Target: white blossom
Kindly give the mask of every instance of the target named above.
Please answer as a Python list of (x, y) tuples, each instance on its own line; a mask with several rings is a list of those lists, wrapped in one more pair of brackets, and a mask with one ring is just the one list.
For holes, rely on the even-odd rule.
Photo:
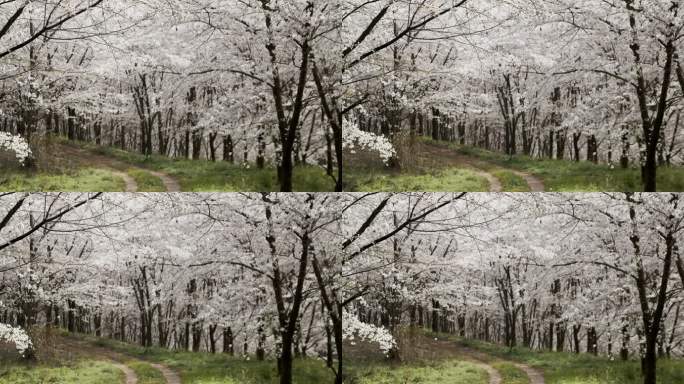
[(28, 143), (25, 139), (18, 135), (13, 135), (7, 132), (0, 132), (0, 149), (3, 149), (14, 152), (16, 157), (22, 165), (26, 164), (27, 160), (31, 158), (32, 152)]
[(21, 328), (11, 326), (6, 324), (0, 323), (0, 340), (6, 341), (15, 344), (17, 350), (22, 357), (26, 357), (27, 353), (33, 348), (33, 344), (30, 338), (26, 332)]

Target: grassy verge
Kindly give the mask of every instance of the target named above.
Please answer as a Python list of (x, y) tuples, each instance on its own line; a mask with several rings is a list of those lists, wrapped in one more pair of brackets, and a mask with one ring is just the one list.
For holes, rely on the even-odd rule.
[[(185, 384), (206, 384), (210, 383), (233, 384), (278, 384), (277, 365), (275, 360), (260, 361), (239, 358), (221, 354), (197, 353), (172, 351), (156, 348), (146, 349), (134, 345), (126, 344), (115, 341), (81, 336), (96, 345), (103, 347), (140, 359), (163, 364), (177, 371)], [(316, 384), (331, 383), (335, 377), (322, 361), (311, 359), (299, 359), (295, 361), (293, 383), (302, 384)], [(156, 384), (153, 380), (150, 384)]]
[(127, 174), (131, 176), (136, 182), (138, 186), (138, 192), (165, 192), (166, 189), (161, 179), (141, 169), (133, 169), (135, 168), (127, 170)]
[[(143, 168), (147, 168), (163, 172), (177, 179), (184, 191), (193, 192), (204, 191), (213, 192), (257, 191), (262, 192), (280, 190), (277, 181), (277, 171), (272, 166), (261, 170), (254, 167), (245, 167), (220, 161), (173, 159), (161, 156), (146, 157), (140, 154), (125, 151), (109, 147), (96, 147), (92, 145), (78, 143), (82, 148)], [(295, 190), (305, 192), (318, 192), (334, 190), (334, 182), (325, 172), (322, 168), (314, 166), (300, 166), (295, 169), (293, 181)]]
[[(456, 150), (465, 155), (489, 162), (501, 167), (514, 169), (535, 175), (543, 179), (547, 191), (561, 192), (568, 191), (638, 191), (642, 189), (640, 171), (635, 168), (621, 169), (602, 164), (596, 164), (584, 161), (578, 162), (563, 160), (535, 159), (522, 155), (510, 157), (506, 155), (477, 148), (452, 146)], [(684, 191), (684, 167), (661, 167), (658, 171), (657, 183), (659, 191)]]
[(451, 360), (437, 363), (421, 365), (416, 364), (396, 366), (378, 366), (368, 367), (356, 372), (358, 384), (386, 384), (409, 383), (434, 384), (486, 384), (488, 381), (488, 376), (486, 372), (472, 363), (465, 361)]
[(461, 191), (465, 192), (488, 191), (489, 187), (487, 180), (480, 176), (472, 170), (460, 168), (451, 168), (428, 174), (401, 174), (397, 175), (385, 174), (372, 174), (358, 175), (355, 179), (354, 186), (354, 190), (362, 192), (366, 191), (383, 192), (408, 191), (426, 191), (430, 192), (445, 191)]
[[(489, 185), (486, 179), (479, 175), (476, 171), (480, 170), (491, 174), (499, 180), (504, 191), (519, 192), (529, 192), (529, 187), (523, 178), (511, 170), (503, 168), (489, 162), (470, 162), (466, 163), (459, 159), (456, 151), (450, 148), (449, 144), (438, 142), (423, 138), (419, 138), (411, 151), (414, 155), (415, 159), (404, 167), (400, 172), (385, 167), (382, 163), (375, 160), (372, 154), (358, 152), (348, 156), (353, 156), (348, 163), (346, 169), (347, 178), (351, 185), (351, 189), (357, 191), (462, 191), (489, 191)], [(451, 156), (445, 156), (444, 149), (451, 150)], [(442, 149), (434, 151), (435, 147)]]
[(502, 191), (511, 192), (529, 192), (530, 190), (529, 186), (525, 180), (520, 176), (509, 170), (504, 169), (500, 168), (495, 168), (487, 171), (493, 175), (501, 182), (502, 186)]
[(65, 171), (63, 174), (59, 174), (18, 170), (10, 170), (5, 172), (0, 169), (2, 173), (0, 176), (0, 191), (62, 191), (66, 192), (79, 191), (87, 191), (110, 192), (121, 191), (125, 189), (125, 185), (124, 180), (107, 170), (101, 169), (82, 169)]
[(447, 383), (488, 383), (488, 374), (480, 365), (485, 363), (497, 368), (502, 378), (501, 384), (530, 384), (526, 374), (512, 363), (488, 355), (488, 360), (480, 362), (468, 353), (446, 334), (435, 334), (420, 328), (405, 327), (399, 330), (395, 335), (400, 351), (401, 361), (389, 361), (385, 355), (380, 353), (376, 344), (362, 341), (353, 343), (345, 347), (346, 366), (352, 378), (351, 382), (363, 384), (416, 383), (442, 384)]
[(498, 360), (491, 363), (491, 364), (500, 374), (502, 378), (502, 384), (529, 384), (529, 379), (525, 372), (515, 366), (513, 363)]
[(433, 174), (415, 175), (399, 175), (395, 176), (385, 175), (373, 177), (360, 182), (355, 189), (360, 192), (424, 191), (428, 192), (451, 191), (474, 192), (489, 191), (489, 184), (486, 179), (482, 178), (474, 172), (468, 169), (458, 168), (450, 168)]
[[(576, 354), (560, 352), (538, 352), (523, 348), (516, 348), (510, 349), (492, 344), (475, 341), (461, 341), (461, 343), (501, 359), (520, 362), (539, 369), (543, 372), (546, 384), (640, 384), (643, 380), (640, 373), (640, 363), (635, 360), (624, 361), (614, 360), (589, 354)], [(661, 359), (658, 363), (658, 383), (664, 384), (679, 383), (684, 383), (684, 361), (675, 359), (671, 360)]]
[(148, 363), (143, 362), (139, 361), (132, 361), (130, 362), (126, 362), (126, 365), (132, 369), (135, 373), (138, 378), (138, 384), (166, 384), (166, 381), (163, 376), (161, 372), (153, 367)]
[(71, 384), (90, 384), (113, 383), (122, 383), (124, 378), (123, 372), (111, 364), (104, 362), (83, 360), (62, 366), (40, 365), (8, 361), (0, 361), (0, 384), (25, 384), (48, 383)]

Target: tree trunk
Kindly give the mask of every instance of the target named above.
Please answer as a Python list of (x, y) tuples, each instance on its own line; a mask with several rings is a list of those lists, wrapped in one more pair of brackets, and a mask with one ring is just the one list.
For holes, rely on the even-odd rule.
[(226, 327), (228, 328), (224, 328), (223, 335), (223, 353), (229, 354), (231, 356), (235, 355), (234, 354), (234, 342), (233, 333), (231, 327)]

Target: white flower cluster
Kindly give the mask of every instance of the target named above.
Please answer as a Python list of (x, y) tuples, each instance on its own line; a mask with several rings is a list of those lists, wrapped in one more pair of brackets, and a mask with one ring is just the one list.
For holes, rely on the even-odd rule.
[(391, 142), (387, 138), (360, 130), (359, 127), (346, 119), (343, 119), (343, 147), (349, 149), (354, 153), (355, 146), (358, 146), (373, 150), (378, 151), (381, 158), (386, 163), (396, 154), (395, 150)]
[(26, 160), (32, 156), (32, 152), (27, 141), (22, 137), (17, 135), (13, 135), (7, 132), (0, 132), (0, 149), (4, 149), (6, 150), (13, 151), (18, 159), (22, 165), (26, 165)]
[(32, 341), (28, 335), (23, 329), (11, 326), (6, 324), (0, 323), (0, 340), (2, 340), (16, 344), (15, 345), (17, 350), (22, 357), (26, 357), (27, 352), (29, 352), (33, 347)]
[(353, 343), (356, 338), (364, 340), (378, 343), (382, 351), (387, 354), (396, 346), (396, 342), (394, 338), (387, 329), (360, 321), (357, 317), (345, 311), (343, 314), (343, 338), (349, 340)]

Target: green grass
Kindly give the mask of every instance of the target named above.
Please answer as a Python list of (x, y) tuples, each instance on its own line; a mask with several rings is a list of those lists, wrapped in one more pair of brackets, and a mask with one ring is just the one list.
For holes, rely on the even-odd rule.
[[(543, 371), (546, 384), (641, 384), (642, 380), (639, 361), (634, 360), (624, 361), (607, 359), (609, 358), (587, 354), (576, 354), (560, 352), (538, 352), (523, 348), (515, 348), (511, 349), (493, 344), (476, 341), (460, 341), (464, 344), (501, 359), (509, 360), (524, 363)], [(680, 359), (659, 359), (658, 364), (658, 383), (663, 384), (684, 383), (684, 361)]]
[[(440, 155), (427, 151), (423, 157), (408, 165), (399, 172), (385, 167), (380, 163), (367, 158), (362, 154), (360, 159), (352, 160), (346, 168), (347, 179), (353, 191), (489, 191), (489, 185), (487, 180), (478, 174), (479, 170), (489, 173), (498, 179), (504, 191), (519, 192), (529, 192), (529, 187), (523, 178), (511, 170), (500, 167), (488, 162), (475, 162), (471, 165), (478, 169), (472, 170), (468, 164), (454, 163), (455, 159), (439, 159)], [(446, 148), (451, 146), (447, 143), (437, 142), (424, 138), (417, 138), (422, 146), (415, 151), (423, 151), (430, 146)]]
[(165, 192), (166, 189), (161, 179), (155, 176), (144, 170), (132, 168), (127, 171), (127, 174), (134, 178), (138, 186), (138, 192)]
[(356, 180), (354, 190), (362, 192), (367, 191), (387, 192), (400, 191), (426, 191), (430, 192), (441, 191), (461, 191), (465, 192), (476, 191), (489, 191), (489, 185), (487, 180), (468, 169), (452, 168), (439, 171), (432, 174), (409, 174), (393, 175), (385, 174), (365, 176), (361, 176)]
[[(559, 192), (570, 191), (638, 191), (642, 189), (640, 170), (635, 168), (624, 169), (603, 164), (596, 164), (584, 161), (577, 162), (565, 160), (535, 159), (521, 155), (510, 157), (506, 155), (477, 148), (452, 146), (453, 148), (463, 154), (472, 156), (505, 168), (510, 168), (530, 173), (543, 179), (547, 191)], [(684, 191), (684, 167), (661, 167), (658, 170), (657, 181), (658, 191)]]
[(502, 384), (529, 384), (529, 379), (525, 372), (518, 368), (512, 363), (503, 361), (496, 361), (491, 363), (492, 367), (493, 367), (499, 372), (502, 377)]
[(110, 192), (121, 191), (125, 189), (125, 184), (122, 178), (119, 177), (107, 170), (99, 169), (80, 169), (58, 174), (36, 173), (31, 171), (15, 170), (3, 171), (0, 177), (0, 190), (5, 191), (63, 191), (67, 192), (78, 191), (87, 191)]
[(496, 168), (491, 170), (487, 170), (493, 175), (501, 182), (502, 186), (502, 190), (508, 192), (529, 192), (530, 190), (529, 186), (525, 180), (520, 176), (509, 170), (498, 168)]
[(135, 373), (138, 378), (138, 384), (166, 384), (166, 381), (163, 376), (161, 372), (153, 367), (148, 363), (140, 361), (133, 361), (129, 362), (126, 362), (126, 365), (132, 369)]
[(124, 378), (124, 373), (110, 363), (95, 361), (79, 361), (69, 365), (56, 367), (44, 365), (37, 365), (25, 363), (6, 361), (0, 361), (0, 384), (31, 384), (44, 383), (67, 384), (83, 384), (122, 383)]
[(415, 364), (411, 365), (393, 366), (388, 365), (368, 367), (358, 371), (356, 374), (356, 381), (360, 384), (441, 384), (449, 383), (450, 384), (486, 384), (488, 380), (488, 376), (485, 371), (473, 364), (465, 361), (451, 360), (433, 364), (419, 365)]
[[(261, 170), (253, 166), (245, 167), (221, 161), (214, 162), (202, 160), (173, 159), (161, 156), (146, 157), (139, 154), (108, 147), (97, 147), (79, 143), (78, 145), (97, 153), (112, 157), (130, 164), (144, 168), (148, 168), (166, 173), (178, 180), (183, 190), (189, 192), (220, 192), (257, 191), (262, 192), (279, 190), (279, 185), (277, 181), (277, 170), (271, 166)], [(313, 166), (302, 166), (295, 168), (293, 182), (295, 191), (308, 192), (330, 191), (334, 190), (334, 182), (325, 172), (322, 168)]]
[[(257, 361), (253, 359), (248, 360), (223, 354), (218, 354), (183, 352), (178, 352), (157, 348), (146, 349), (134, 345), (121, 343), (113, 340), (100, 339), (84, 336), (78, 336), (93, 343), (139, 359), (163, 364), (177, 371), (185, 384), (277, 384), (278, 380), (276, 360)], [(296, 359), (294, 367), (294, 383), (301, 384), (323, 384), (333, 382), (334, 376), (330, 369), (326, 368), (323, 361), (311, 359)]]

